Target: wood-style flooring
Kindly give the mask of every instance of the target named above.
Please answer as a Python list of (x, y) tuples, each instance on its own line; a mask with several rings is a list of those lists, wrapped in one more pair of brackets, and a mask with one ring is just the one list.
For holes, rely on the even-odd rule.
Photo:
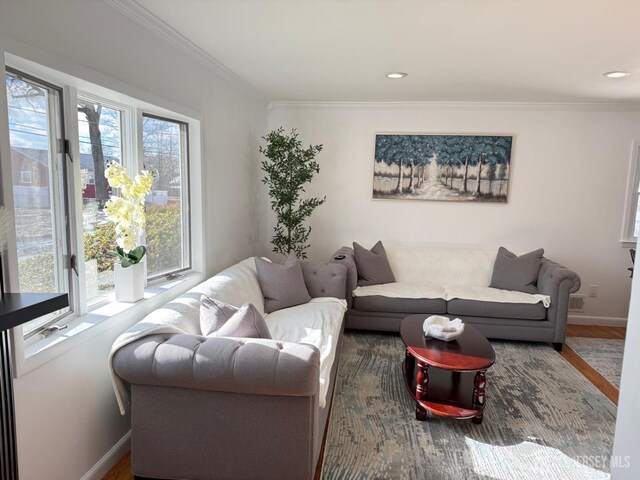
[[(565, 344), (561, 353), (562, 356), (588, 379), (606, 396), (617, 405), (619, 393), (618, 389), (614, 386), (569, 347)], [(625, 339), (626, 327), (609, 327), (597, 326), (575, 325), (568, 325), (567, 336), (612, 339)]]
[[(579, 371), (612, 401), (617, 405), (619, 391), (600, 374), (569, 347), (565, 344), (561, 355), (573, 366)], [(568, 325), (567, 336), (612, 339), (625, 339), (626, 328), (622, 327), (610, 327), (578, 325)], [(110, 470), (103, 480), (133, 480), (133, 475), (130, 470), (131, 460), (129, 452)], [(320, 467), (324, 450), (324, 441), (315, 476), (315, 480), (319, 480), (320, 474)]]

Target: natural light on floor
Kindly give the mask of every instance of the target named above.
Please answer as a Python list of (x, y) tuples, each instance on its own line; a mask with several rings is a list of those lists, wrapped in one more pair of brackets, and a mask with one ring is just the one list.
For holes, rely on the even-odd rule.
[(514, 479), (525, 480), (548, 480), (562, 478), (570, 478), (574, 480), (600, 480), (609, 479), (609, 474), (582, 464), (559, 450), (554, 448), (526, 441), (510, 446), (500, 446), (483, 443), (466, 437), (465, 442), (470, 452), (474, 466), (474, 471), (483, 478), (510, 480)]

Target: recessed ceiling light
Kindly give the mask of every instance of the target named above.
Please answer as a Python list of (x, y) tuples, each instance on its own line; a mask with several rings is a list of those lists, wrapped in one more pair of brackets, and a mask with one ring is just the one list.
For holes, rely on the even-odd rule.
[(401, 72), (391, 72), (386, 74), (387, 78), (394, 79), (398, 79), (403, 78), (407, 76), (407, 73)]
[(611, 72), (606, 72), (602, 75), (608, 78), (622, 78), (630, 75), (630, 72), (626, 71), (609, 71)]

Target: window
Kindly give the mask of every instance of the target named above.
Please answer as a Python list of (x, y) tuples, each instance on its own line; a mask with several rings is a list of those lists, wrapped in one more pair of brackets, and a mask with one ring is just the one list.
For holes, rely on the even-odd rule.
[[(17, 238), (18, 277), (20, 291), (40, 293), (55, 292), (67, 292), (73, 294), (71, 273), (67, 265), (69, 239), (65, 221), (68, 215), (65, 194), (65, 181), (66, 161), (61, 148), (64, 136), (61, 104), (61, 90), (13, 70), (9, 70), (5, 78), (7, 99), (12, 170), (14, 174), (13, 181), (13, 196), (15, 223)], [(28, 323), (23, 328), (27, 337), (70, 310), (66, 309)], [(38, 173), (34, 182), (33, 171)]]
[(21, 173), (21, 181), (20, 179), (21, 184), (26, 185), (32, 185), (33, 181), (32, 180), (32, 171), (30, 170), (23, 170), (19, 173)]
[(640, 232), (640, 167), (639, 163), (640, 155), (640, 141), (634, 141), (632, 144), (632, 151), (629, 170), (629, 178), (627, 190), (627, 197), (624, 215), (622, 242), (624, 246), (635, 246)]
[[(154, 183), (145, 205), (147, 216), (146, 233), (139, 243), (147, 246), (146, 264), (148, 280), (160, 280), (191, 269), (193, 248), (191, 231), (189, 173), (189, 126), (197, 121), (125, 95), (16, 58), (15, 63), (36, 76), (8, 67), (6, 71), (6, 89), (10, 136), (10, 159), (2, 157), (2, 172), (10, 172), (5, 181), (11, 178), (17, 238), (17, 243), (9, 246), (12, 258), (17, 257), (19, 272), (11, 272), (12, 283), (17, 280), (19, 292), (69, 292), (72, 307), (27, 324), (24, 330), (25, 338), (34, 337), (50, 324), (65, 322), (113, 300), (114, 280), (113, 272), (114, 260), (108, 252), (115, 249), (115, 228), (104, 212), (104, 205), (113, 193), (104, 175), (106, 164), (118, 161), (134, 177), (144, 168), (154, 172)], [(199, 128), (194, 128), (195, 152), (199, 154)], [(201, 242), (201, 224), (196, 221), (196, 246)], [(196, 266), (203, 266), (201, 255), (196, 255)], [(65, 116), (70, 136), (65, 139)], [(196, 185), (195, 199), (199, 199), (200, 191)]]
[(144, 168), (154, 173), (154, 180), (152, 191), (146, 201), (146, 215), (147, 219), (146, 234), (148, 276), (152, 278), (177, 272), (190, 268), (188, 196), (188, 139), (187, 124), (174, 120), (143, 114), (142, 125)]
[(105, 105), (99, 100), (84, 95), (78, 97), (78, 137), (80, 157), (80, 180), (82, 195), (82, 233), (85, 257), (84, 261), (86, 301), (91, 305), (107, 298), (114, 290), (113, 258), (108, 255), (108, 250), (115, 250), (115, 228), (113, 223), (106, 218), (103, 207), (112, 192), (104, 175), (106, 165), (111, 162), (123, 163), (122, 141), (123, 137), (123, 118), (124, 114), (122, 110)]

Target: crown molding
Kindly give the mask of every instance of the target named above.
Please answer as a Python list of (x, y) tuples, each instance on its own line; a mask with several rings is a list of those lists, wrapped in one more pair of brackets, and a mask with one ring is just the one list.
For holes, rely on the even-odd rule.
[(214, 57), (188, 39), (156, 15), (135, 0), (102, 0), (106, 3), (160, 38), (211, 71), (219, 75), (229, 82), (240, 85), (247, 90), (251, 91), (257, 96), (262, 97), (261, 92), (253, 85), (223, 64)]
[(410, 102), (406, 101), (398, 102), (344, 102), (318, 101), (314, 102), (298, 101), (273, 101), (266, 107), (270, 111), (276, 108), (293, 109), (441, 109), (480, 110), (510, 110), (514, 111), (531, 110), (546, 111), (550, 110), (563, 111), (623, 111), (635, 112), (640, 111), (640, 103), (609, 103), (535, 102), (436, 102), (420, 101)]

